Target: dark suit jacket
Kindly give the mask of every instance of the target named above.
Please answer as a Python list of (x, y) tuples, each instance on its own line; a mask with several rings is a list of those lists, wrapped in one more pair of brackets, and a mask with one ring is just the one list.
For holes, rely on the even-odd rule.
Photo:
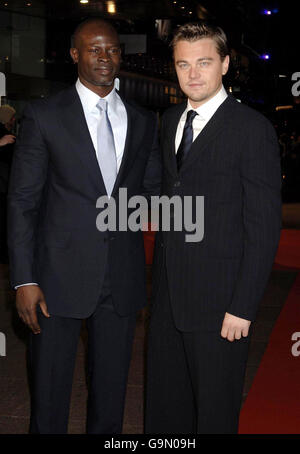
[[(109, 265), (111, 290), (115, 308), (120, 315), (129, 315), (146, 304), (144, 247), (142, 232), (99, 232), (96, 227), (96, 218), (100, 211), (96, 206), (96, 200), (101, 196), (106, 195), (106, 191), (84, 115), (81, 102), (74, 86), (46, 100), (30, 103), (24, 114), (13, 163), (8, 201), (9, 213), (9, 232), (8, 236), (12, 286), (36, 281), (43, 290), (50, 314), (69, 317), (84, 318), (90, 315), (98, 302), (106, 268)], [(125, 187), (128, 191), (128, 198), (134, 195), (158, 193), (161, 174), (156, 129), (156, 119), (154, 114), (128, 104), (123, 99), (128, 115), (128, 130), (123, 158), (113, 192), (118, 210), (118, 188)]]
[(162, 120), (161, 142), (163, 157), (163, 172), (162, 195), (204, 196), (204, 239), (197, 243), (185, 243), (185, 232), (159, 232), (156, 238), (153, 279), (154, 311), (162, 266), (166, 262), (170, 298), (176, 326), (183, 331), (194, 330), (201, 327), (211, 329), (220, 327), (226, 312), (253, 321), (267, 282), (279, 240), (281, 224), (281, 182), (279, 152), (275, 132), (269, 121), (257, 112), (239, 103), (229, 95), (194, 142), (178, 173), (176, 168), (175, 137), (177, 126), (186, 104), (173, 107), (166, 112)]
[[(0, 147), (0, 194), (7, 194), (10, 171), (13, 155), (14, 148), (14, 144), (7, 144), (7, 145)], [(11, 133), (10, 130), (9, 132), (1, 122), (0, 124), (0, 138)]]

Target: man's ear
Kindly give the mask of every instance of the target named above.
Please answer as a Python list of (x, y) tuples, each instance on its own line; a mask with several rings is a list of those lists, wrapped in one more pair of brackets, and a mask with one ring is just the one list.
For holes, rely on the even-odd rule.
[(70, 50), (70, 54), (74, 64), (78, 63), (78, 50), (75, 48), (71, 48)]
[(229, 67), (230, 59), (229, 55), (226, 55), (226, 56), (223, 61), (222, 64), (222, 75), (224, 76), (227, 72)]

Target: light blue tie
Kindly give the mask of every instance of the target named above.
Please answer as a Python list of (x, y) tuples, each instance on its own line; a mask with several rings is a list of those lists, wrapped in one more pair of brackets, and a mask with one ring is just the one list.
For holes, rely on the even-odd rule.
[(107, 110), (107, 100), (99, 98), (97, 105), (101, 113), (101, 117), (97, 132), (97, 147), (98, 145), (97, 154), (98, 162), (100, 167), (107, 193), (110, 196), (112, 192), (115, 182), (117, 174), (117, 165), (115, 148), (113, 134), (111, 125), (108, 117)]

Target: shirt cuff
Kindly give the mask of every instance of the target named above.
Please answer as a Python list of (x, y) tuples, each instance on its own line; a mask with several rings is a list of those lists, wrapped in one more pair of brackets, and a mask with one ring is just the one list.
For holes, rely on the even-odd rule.
[(40, 284), (34, 283), (24, 283), (26, 284), (22, 284), (14, 287), (15, 291), (16, 290), (20, 287), (32, 285), (34, 285), (38, 286)]

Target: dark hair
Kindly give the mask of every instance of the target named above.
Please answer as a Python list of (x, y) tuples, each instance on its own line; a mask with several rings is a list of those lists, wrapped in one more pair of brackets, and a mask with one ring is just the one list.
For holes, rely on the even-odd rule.
[(90, 17), (78, 24), (73, 33), (71, 37), (71, 48), (76, 47), (75, 44), (76, 38), (80, 33), (83, 28), (88, 25), (98, 23), (99, 25), (103, 25), (110, 28), (118, 35), (117, 31), (110, 21), (103, 19), (100, 17)]
[(202, 22), (198, 22), (188, 23), (181, 26), (175, 31), (173, 39), (169, 45), (174, 49), (179, 41), (188, 41), (193, 42), (205, 38), (211, 38), (215, 41), (218, 54), (220, 55), (222, 62), (229, 53), (229, 51), (226, 34), (224, 32), (220, 27), (201, 21)]

